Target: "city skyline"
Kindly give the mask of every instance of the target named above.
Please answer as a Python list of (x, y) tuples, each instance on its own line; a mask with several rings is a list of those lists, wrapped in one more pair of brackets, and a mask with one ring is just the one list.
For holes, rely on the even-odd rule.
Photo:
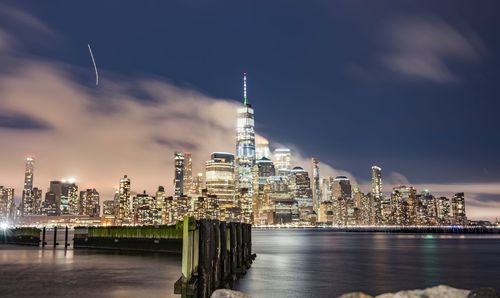
[[(96, 188), (105, 199), (111, 199), (118, 180), (124, 173), (134, 178), (143, 189), (153, 192), (159, 184), (169, 189), (173, 176), (170, 170), (172, 163), (170, 156), (176, 151), (189, 151), (193, 153), (193, 172), (199, 172), (212, 152), (219, 150), (233, 152), (237, 101), (215, 99), (204, 91), (195, 91), (184, 83), (169, 83), (163, 79), (142, 77), (138, 79), (112, 70), (102, 77), (99, 89), (92, 88), (76, 74), (83, 73), (84, 78), (89, 69), (67, 61), (61, 61), (31, 52), (30, 47), (19, 47), (25, 42), (20, 36), (12, 34), (7, 20), (1, 27), (6, 33), (2, 36), (1, 51), (2, 59), (6, 58), (23, 65), (15, 67), (8, 62), (1, 74), (2, 94), (1, 137), (10, 141), (3, 151), (2, 161), (7, 171), (2, 172), (0, 184), (6, 187), (14, 187), (17, 199), (21, 198), (24, 160), (27, 155), (32, 154), (37, 158), (39, 170), (34, 184), (45, 191), (49, 181), (72, 176), (81, 183), (82, 189)], [(419, 189), (429, 189), (432, 193), (449, 195), (462, 190), (468, 195), (468, 214), (473, 218), (484, 218), (493, 220), (499, 210), (498, 197), (500, 187), (497, 182), (485, 180), (478, 182), (457, 179), (456, 182), (427, 178), (423, 175), (413, 183), (404, 177), (423, 170), (416, 166), (414, 171), (402, 172), (396, 167), (387, 166), (390, 162), (378, 162), (373, 158), (368, 167), (375, 163), (385, 169), (384, 185), (410, 184)], [(322, 154), (317, 156), (315, 151), (302, 149), (311, 146), (309, 139), (296, 139), (269, 133), (280, 127), (299, 129), (304, 120), (279, 123), (270, 128), (270, 120), (264, 116), (274, 106), (255, 95), (251, 99), (257, 110), (257, 132), (266, 135), (274, 147), (283, 147), (279, 140), (296, 152), (294, 165), (304, 167), (312, 178), (309, 160), (310, 156), (319, 157), (320, 161), (342, 159), (342, 154)], [(333, 163), (336, 168), (321, 168), (322, 175), (346, 175), (360, 184), (365, 192), (370, 184), (370, 175), (356, 170), (354, 175), (344, 172), (352, 170), (347, 159), (340, 162), (342, 170), (335, 170), (339, 163)], [(24, 28), (31, 34), (38, 32), (49, 39), (64, 40), (56, 29), (48, 25), (34, 26), (25, 20), (44, 21), (24, 11), (24, 19), (18, 16), (17, 22), (24, 20)], [(251, 90), (257, 94), (265, 92), (259, 71), (249, 71), (251, 75), (249, 82)], [(241, 90), (240, 77), (226, 80), (227, 90), (225, 97), (237, 97), (233, 90)], [(13, 13), (17, 8), (3, 9), (1, 14), (10, 15), (9, 21), (16, 19)], [(130, 135), (130, 141), (119, 137), (121, 131)], [(53, 113), (61, 107), (66, 108), (64, 115)], [(99, 66), (98, 47), (93, 50)], [(32, 78), (36, 78), (37, 84), (30, 84)], [(454, 169), (441, 172), (454, 174)], [(77, 160), (76, 156), (81, 156), (83, 161)], [(240, 73), (248, 68), (242, 67)], [(213, 137), (209, 141), (206, 135)]]

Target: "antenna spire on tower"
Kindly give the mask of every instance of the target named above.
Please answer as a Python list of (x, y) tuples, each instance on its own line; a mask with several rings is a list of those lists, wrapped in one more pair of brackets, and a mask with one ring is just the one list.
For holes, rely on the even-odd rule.
[(243, 88), (244, 94), (244, 102), (243, 102), (246, 107), (247, 103), (247, 82), (246, 84), (247, 79), (246, 72), (244, 74), (244, 84)]

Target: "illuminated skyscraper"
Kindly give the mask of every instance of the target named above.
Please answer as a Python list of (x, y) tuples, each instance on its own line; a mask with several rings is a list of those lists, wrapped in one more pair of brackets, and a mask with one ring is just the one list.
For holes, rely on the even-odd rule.
[(5, 188), (2, 186), (0, 186), (0, 223), (12, 223), (14, 219), (15, 212), (14, 199), (14, 189), (12, 188)]
[(318, 212), (319, 208), (319, 205), (321, 201), (321, 189), (320, 180), (319, 163), (319, 159), (317, 158), (312, 158), (312, 169), (313, 183), (312, 187), (313, 197), (313, 207), (315, 212)]
[(213, 152), (210, 160), (206, 161), (205, 168), (205, 184), (209, 195), (216, 195), (218, 206), (222, 209), (232, 208), (236, 206), (235, 189), (235, 182), (234, 155), (230, 153), (220, 152)]
[(384, 200), (382, 192), (382, 185), (381, 168), (377, 166), (372, 166), (372, 196), (373, 212), (372, 223), (379, 225), (384, 223), (384, 218), (382, 210), (386, 209), (390, 209), (390, 201)]
[(37, 210), (36, 203), (34, 199), (33, 189), (34, 167), (34, 157), (26, 157), (25, 175), (24, 184), (23, 188), (21, 206), (21, 216), (29, 215), (33, 215), (37, 214)]
[(78, 215), (80, 212), (80, 205), (78, 193), (78, 186), (73, 182), (68, 182), (64, 181), (61, 185), (60, 208), (62, 215), (72, 214), (70, 215)]
[(83, 215), (91, 217), (99, 217), (100, 213), (100, 198), (99, 193), (95, 190), (97, 189), (86, 189), (85, 191), (81, 191), (80, 194), (80, 214)]
[(183, 182), (183, 194), (190, 196), (191, 194), (193, 180), (192, 171), (192, 156), (190, 152), (185, 152), (184, 155), (184, 161)]
[(462, 191), (461, 193), (457, 193), (453, 196), (451, 201), (451, 205), (453, 220), (453, 224), (462, 225), (467, 225), (467, 219), (465, 209), (465, 199), (464, 194)]
[(238, 119), (237, 117), (236, 134), (236, 179), (240, 205), (243, 216), (242, 217), (243, 221), (250, 222), (252, 215), (252, 199), (253, 169), (255, 162), (255, 141), (254, 118), (254, 111), (252, 107), (248, 102), (247, 93), (246, 74), (244, 74), (244, 97), (243, 106), (237, 109)]
[(291, 150), (287, 148), (276, 148), (273, 154), (275, 167), (276, 169), (277, 175), (282, 176), (286, 176), (290, 174), (291, 168)]
[(289, 185), (292, 196), (297, 202), (299, 207), (308, 207), (312, 208), (313, 206), (312, 192), (311, 190), (310, 179), (307, 172), (301, 167), (297, 166), (292, 169), (289, 181)]
[(184, 193), (184, 179), (185, 159), (184, 154), (180, 152), (175, 152), (174, 155), (174, 165), (175, 169), (174, 178), (174, 195), (176, 198), (182, 196)]
[(118, 193), (118, 205), (115, 207), (117, 208), (116, 219), (121, 223), (131, 223), (131, 208), (130, 204), (131, 188), (131, 180), (125, 174), (124, 177), (120, 179), (120, 183)]

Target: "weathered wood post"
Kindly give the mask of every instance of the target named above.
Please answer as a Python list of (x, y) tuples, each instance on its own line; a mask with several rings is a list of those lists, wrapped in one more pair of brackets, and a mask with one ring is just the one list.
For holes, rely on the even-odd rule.
[(42, 234), (42, 247), (43, 247), (47, 244), (45, 240), (46, 238), (46, 227), (43, 227)]
[(215, 289), (219, 287), (220, 287), (222, 278), (221, 279), (220, 261), (221, 247), (220, 228), (220, 224), (219, 220), (214, 220), (212, 224), (212, 228), (214, 231), (213, 237), (214, 239), (214, 256), (213, 269), (214, 273), (213, 280), (213, 288)]
[(65, 231), (65, 237), (64, 248), (67, 249), (68, 245), (69, 247), (68, 238), (68, 226), (66, 226)]
[(223, 287), (228, 277), (228, 273), (230, 273), (229, 267), (228, 256), (227, 247), (228, 249), (228, 241), (227, 226), (225, 221), (221, 221), (219, 225), (220, 225), (220, 254), (219, 258), (220, 260), (219, 264), (220, 272), (220, 282)]
[(212, 274), (212, 256), (211, 229), (212, 225), (209, 221), (205, 219), (201, 219), (199, 226), (200, 239), (199, 243), (200, 249), (199, 257), (200, 261), (198, 268), (198, 298), (206, 298), (210, 297), (211, 293), (211, 288), (212, 284), (211, 280)]
[(198, 244), (194, 242), (194, 234), (191, 229), (193, 224), (188, 216), (185, 216), (183, 222), (183, 237), (182, 260), (182, 275), (180, 281), (180, 287), (179, 291), (182, 297), (192, 297), (197, 294), (193, 291), (196, 291), (196, 285), (193, 281), (193, 271), (194, 266), (193, 257), (194, 247)]
[(229, 225), (230, 241), (230, 253), (229, 257), (230, 267), (230, 272), (232, 276), (233, 280), (237, 272), (237, 242), (236, 227), (236, 223), (232, 222)]
[(58, 244), (57, 241), (57, 226), (55, 226), (54, 229), (53, 245), (54, 250)]

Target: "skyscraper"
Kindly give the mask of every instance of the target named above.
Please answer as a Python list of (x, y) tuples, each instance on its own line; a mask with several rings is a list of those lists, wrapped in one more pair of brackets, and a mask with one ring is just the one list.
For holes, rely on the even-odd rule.
[(23, 188), (21, 206), (21, 215), (23, 216), (28, 215), (32, 215), (37, 214), (37, 210), (34, 198), (33, 189), (34, 167), (34, 157), (26, 157), (25, 175), (24, 184)]
[(225, 209), (236, 207), (235, 194), (235, 185), (234, 162), (234, 155), (230, 153), (220, 152), (213, 152), (210, 160), (206, 161), (205, 166), (205, 184), (209, 195), (215, 195), (217, 198), (217, 202), (220, 208)]
[(125, 174), (124, 177), (120, 179), (118, 194), (118, 203), (116, 207), (117, 209), (116, 215), (116, 219), (121, 223), (131, 223), (130, 197), (131, 193), (131, 180)]
[(60, 206), (61, 214), (65, 215), (69, 214), (74, 215), (78, 215), (80, 210), (80, 204), (78, 194), (78, 186), (72, 181), (68, 182), (64, 181), (61, 185), (61, 191), (60, 202), (61, 202)]
[(174, 165), (175, 169), (174, 178), (174, 196), (177, 198), (183, 195), (184, 193), (184, 177), (185, 161), (185, 157), (183, 153), (179, 152), (175, 152), (174, 155)]
[(317, 158), (312, 158), (312, 166), (313, 184), (312, 188), (313, 194), (313, 207), (315, 212), (318, 212), (319, 208), (319, 205), (321, 201), (321, 187), (320, 182), (319, 163), (319, 159)]
[(378, 225), (382, 224), (384, 222), (384, 218), (382, 210), (385, 209), (390, 209), (390, 206), (386, 205), (391, 202), (389, 201), (382, 202), (383, 200), (382, 187), (381, 168), (377, 166), (372, 166), (372, 194), (373, 214), (372, 223)]
[(453, 223), (459, 225), (467, 225), (467, 219), (465, 209), (465, 197), (463, 192), (459, 193), (457, 193), (452, 197), (451, 204)]
[(193, 180), (192, 171), (192, 156), (190, 152), (185, 152), (184, 155), (184, 161), (183, 182), (183, 194), (190, 196), (191, 194)]
[(374, 197), (376, 197), (380, 198), (382, 194), (382, 183), (381, 172), (381, 168), (377, 166), (372, 166), (372, 193)]
[(244, 95), (243, 106), (237, 109), (238, 119), (237, 117), (236, 134), (236, 177), (240, 206), (243, 216), (243, 221), (250, 222), (252, 215), (252, 194), (253, 174), (252, 170), (255, 163), (255, 141), (254, 118), (254, 111), (252, 107), (248, 102), (247, 93), (247, 78), (245, 73), (244, 76)]
[(312, 209), (313, 205), (312, 193), (310, 185), (310, 179), (307, 172), (301, 167), (297, 166), (291, 170), (290, 181), (289, 185), (291, 193), (293, 199), (297, 201), (299, 207), (308, 207)]
[(100, 198), (99, 193), (95, 190), (97, 189), (86, 189), (85, 191), (81, 191), (80, 194), (80, 214), (83, 215), (91, 217), (99, 217), (100, 213)]
[(55, 215), (53, 216), (60, 215), (61, 213), (61, 204), (62, 186), (62, 182), (60, 181), (51, 181), (49, 190), (50, 194), (46, 193), (45, 199), (46, 203), (46, 207), (50, 209), (50, 215)]
[(282, 176), (286, 176), (290, 174), (291, 168), (291, 150), (287, 148), (279, 148), (275, 149), (273, 154), (275, 167), (276, 169), (277, 175)]
[(14, 199), (14, 189), (12, 188), (5, 188), (2, 186), (0, 186), (0, 223), (8, 223), (8, 222), (12, 223), (14, 219), (15, 212)]

